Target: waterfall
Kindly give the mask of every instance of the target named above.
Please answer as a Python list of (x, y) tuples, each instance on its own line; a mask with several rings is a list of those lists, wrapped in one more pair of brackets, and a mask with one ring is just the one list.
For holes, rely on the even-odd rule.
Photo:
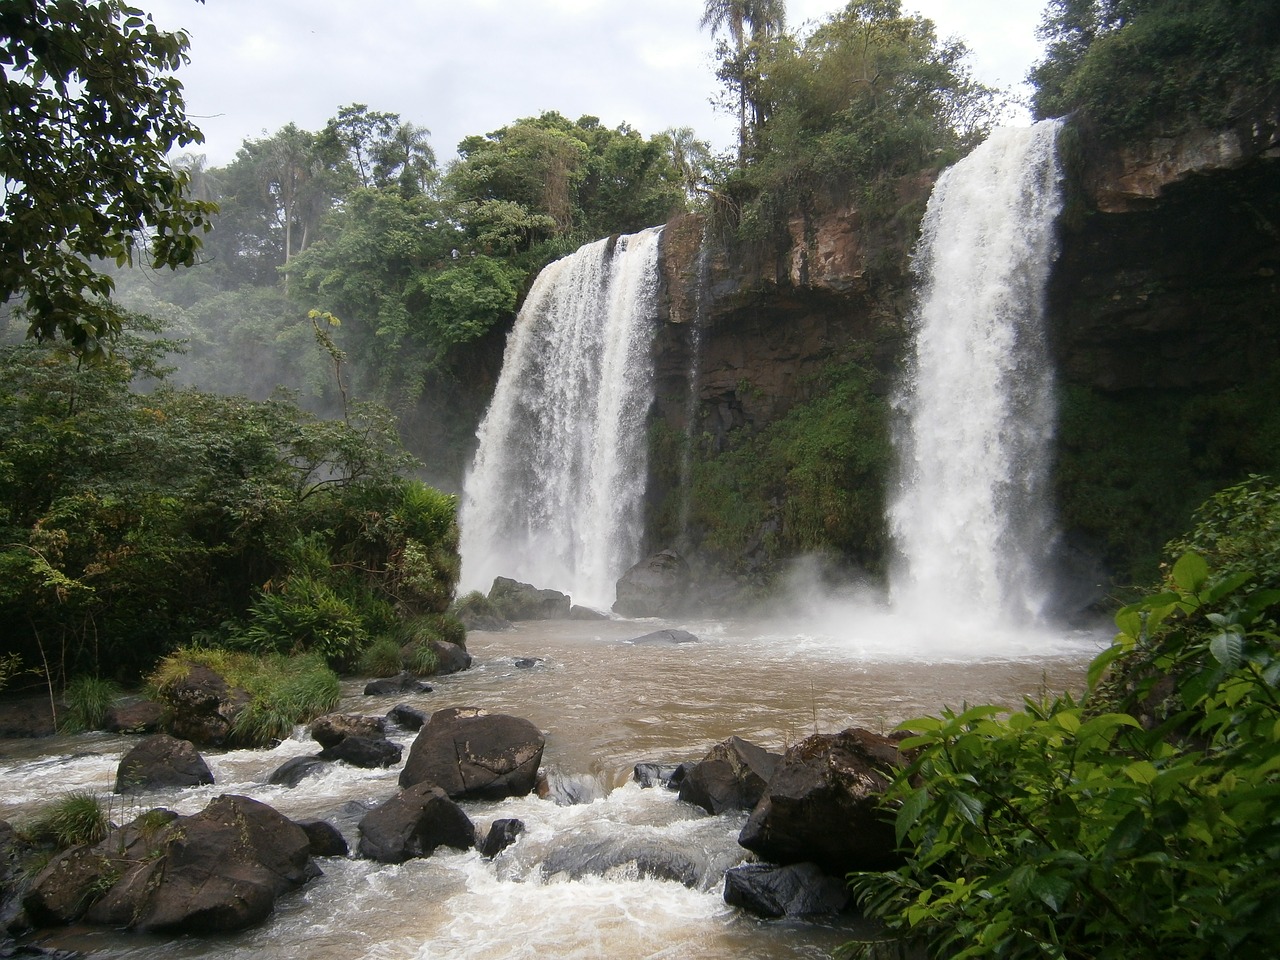
[(888, 520), (898, 554), (890, 591), (896, 607), (934, 610), (992, 620), (1036, 618), (1044, 609), (1048, 592), (1047, 567), (1055, 529), (1048, 488), (1055, 420), (1054, 382), (1043, 325), (1044, 290), (1055, 248), (1055, 219), (1061, 207), (1060, 175), (1055, 146), (1058, 121), (1044, 121), (1026, 129), (1002, 129), (939, 178), (929, 201), (914, 265), (921, 284), (914, 324), (915, 346), (904, 384), (897, 398), (899, 479)]
[(613, 604), (615, 579), (639, 558), (647, 468), (645, 421), (652, 401), (652, 337), (656, 317), (657, 257), (661, 227), (591, 244), (545, 268), (534, 283), (509, 338), (496, 391), (478, 432), (479, 447), (465, 483), (461, 513), (462, 589), (487, 590), (494, 576), (506, 576), (569, 593), (577, 603), (608, 609)]

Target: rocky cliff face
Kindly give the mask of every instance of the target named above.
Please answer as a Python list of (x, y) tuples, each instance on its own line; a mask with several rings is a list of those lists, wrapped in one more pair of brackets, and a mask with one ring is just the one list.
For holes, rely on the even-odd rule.
[(898, 184), (899, 215), (872, 221), (846, 198), (827, 197), (793, 216), (776, 244), (747, 250), (722, 244), (703, 216), (686, 216), (667, 225), (662, 242), (662, 289), (659, 338), (655, 348), (657, 414), (678, 431), (686, 429), (691, 388), (697, 397), (693, 408), (699, 430), (711, 435), (719, 448), (733, 429), (766, 425), (812, 395), (812, 380), (826, 365), (856, 356), (888, 371), (896, 365), (911, 297), (907, 260), (932, 183), (932, 176), (922, 176)]
[[(1280, 435), (1272, 456), (1235, 452), (1200, 456), (1206, 447), (1223, 447), (1226, 428), (1249, 430), (1237, 403), (1232, 424), (1221, 421), (1222, 398), (1280, 370), (1280, 98), (1243, 112), (1229, 130), (1200, 130), (1107, 149), (1089, 141), (1088, 131), (1067, 130), (1068, 201), (1048, 302), (1063, 395), (1072, 398), (1061, 429), (1060, 494), (1068, 538), (1119, 571), (1184, 527), (1195, 501), (1250, 470), (1280, 469)], [(698, 216), (670, 223), (663, 237), (661, 321), (656, 351), (656, 416), (683, 434), (692, 411), (697, 429), (721, 449), (736, 428), (760, 428), (811, 397), (813, 376), (831, 362), (857, 357), (893, 375), (903, 353), (912, 291), (907, 261), (933, 177), (900, 184), (900, 217), (870, 218), (846, 198), (831, 197), (790, 219), (786, 234), (773, 248), (732, 252)], [(1186, 487), (1182, 500), (1156, 499), (1146, 489), (1173, 484)], [(1128, 432), (1096, 432), (1099, 417), (1123, 419)], [(1186, 481), (1169, 478), (1169, 463), (1186, 466)], [(1117, 524), (1132, 528), (1127, 538), (1107, 532)], [(1119, 448), (1105, 451), (1113, 460), (1096, 458), (1098, 444)], [(1163, 423), (1170, 414), (1195, 424)]]

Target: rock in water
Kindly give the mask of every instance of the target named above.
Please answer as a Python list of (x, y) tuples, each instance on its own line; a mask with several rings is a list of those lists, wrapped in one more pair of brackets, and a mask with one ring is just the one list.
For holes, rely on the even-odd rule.
[(781, 756), (735, 736), (715, 745), (701, 761), (687, 766), (684, 778), (679, 785), (679, 799), (701, 807), (709, 813), (718, 814), (728, 810), (751, 810), (761, 798)]
[(616, 600), (613, 606), (613, 612), (626, 617), (658, 617), (672, 615), (680, 610), (689, 587), (690, 573), (687, 562), (673, 550), (667, 549), (651, 556), (628, 569), (616, 583)]
[(527, 720), (468, 707), (443, 709), (434, 713), (415, 739), (400, 777), (401, 786), (408, 787), (421, 783), (437, 784), (453, 799), (496, 799), (527, 794), (533, 789), (545, 742), (537, 728)]
[(156, 831), (140, 826), (132, 838), (119, 830), (93, 849), (112, 865), (116, 879), (90, 909), (86, 917), (91, 922), (158, 932), (223, 933), (242, 929), (264, 920), (272, 911), (277, 897), (320, 874), (310, 855), (310, 843), (305, 831), (270, 807), (247, 797), (223, 795), (193, 816), (176, 818)]
[(326, 820), (318, 819), (295, 821), (308, 837), (311, 855), (315, 857), (346, 857), (349, 851), (347, 842), (335, 825)]
[(401, 863), (409, 859), (430, 856), (438, 846), (445, 846), (465, 850), (474, 846), (475, 832), (473, 823), (456, 803), (449, 799), (443, 790), (429, 782), (407, 788), (366, 815), (359, 823), (359, 856), (383, 863)]
[(810, 736), (787, 750), (738, 838), (741, 845), (767, 860), (783, 864), (811, 861), (838, 877), (855, 870), (886, 870), (901, 864), (903, 856), (897, 851), (892, 814), (883, 809), (880, 801), (896, 769), (906, 765), (894, 741), (857, 727), (837, 733)]
[(496, 577), (487, 597), (499, 610), (506, 619), (511, 621), (561, 619), (568, 618), (571, 606), (569, 596), (554, 590), (537, 588), (532, 585), (503, 577)]
[(836, 913), (848, 906), (850, 899), (848, 888), (843, 881), (825, 874), (814, 863), (803, 863), (780, 867), (764, 864), (749, 864), (730, 869), (725, 875), (724, 902), (766, 918), (811, 916)]
[(436, 667), (433, 674), (440, 675), (448, 675), (469, 669), (472, 663), (472, 657), (465, 649), (457, 644), (439, 640), (430, 640), (428, 646), (436, 656)]
[(324, 748), (334, 747), (344, 739), (353, 736), (375, 739), (382, 737), (386, 730), (385, 718), (333, 713), (319, 717), (310, 723), (309, 730), (312, 737)]
[(503, 850), (514, 843), (517, 839), (526, 829), (523, 821), (513, 818), (502, 818), (493, 822), (480, 848), (481, 856), (486, 859), (492, 859)]
[(158, 734), (146, 738), (133, 747), (121, 760), (118, 766), (114, 793), (134, 792), (165, 787), (185, 787), (214, 783), (214, 778), (207, 764), (190, 741), (177, 739), (165, 734)]
[(386, 768), (399, 763), (402, 755), (402, 747), (384, 738), (375, 739), (358, 736), (349, 736), (333, 746), (325, 749), (319, 755), (320, 759), (326, 761), (341, 761), (350, 765), (366, 769)]
[(289, 759), (271, 774), (268, 781), (269, 785), (281, 785), (289, 787), (296, 787), (304, 778), (322, 771), (328, 764), (317, 756), (297, 756)]
[(625, 642), (637, 645), (672, 645), (698, 642), (698, 638), (688, 631), (672, 629), (667, 629), (653, 632), (633, 638)]

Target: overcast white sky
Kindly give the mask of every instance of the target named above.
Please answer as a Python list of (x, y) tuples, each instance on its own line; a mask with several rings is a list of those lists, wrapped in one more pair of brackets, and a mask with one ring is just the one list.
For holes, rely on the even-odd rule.
[[(186, 29), (191, 37), (191, 63), (177, 72), (185, 87), (188, 112), (207, 135), (202, 149), (213, 166), (229, 162), (244, 139), (272, 133), (288, 122), (316, 131), (345, 104), (362, 103), (432, 130), (431, 142), (442, 164), (454, 156), (457, 143), (466, 135), (487, 133), (515, 119), (555, 109), (571, 119), (590, 113), (610, 127), (626, 122), (647, 136), (674, 126), (689, 126), (720, 150), (734, 141), (735, 120), (708, 103), (717, 90), (711, 36), (698, 28), (704, 0), (251, 0), (133, 0), (165, 30)], [(1041, 48), (1034, 35), (1044, 0), (903, 0), (903, 10), (933, 19), (941, 37), (962, 37), (972, 50), (971, 65), (981, 81), (1022, 94), (1021, 82)], [(845, 5), (837, 0), (787, 0), (790, 25), (819, 20)]]

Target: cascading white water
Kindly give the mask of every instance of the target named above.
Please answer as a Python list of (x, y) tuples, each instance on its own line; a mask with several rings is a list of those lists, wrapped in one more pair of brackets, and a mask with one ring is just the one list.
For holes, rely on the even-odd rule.
[(657, 256), (661, 227), (593, 243), (545, 268), (535, 282), (510, 336), (494, 397), (479, 430), (479, 448), (466, 481), (461, 511), (462, 589), (487, 590), (495, 576), (505, 576), (568, 592), (577, 603), (608, 609), (613, 603), (616, 578), (639, 558), (647, 464), (645, 421), (652, 398), (652, 336), (656, 316)]
[(1061, 207), (1060, 174), (1055, 145), (1058, 121), (1044, 121), (1026, 129), (1002, 129), (939, 178), (930, 199), (914, 264), (922, 284), (915, 321), (915, 349), (898, 402), (899, 486), (888, 516), (898, 555), (890, 589), (895, 608), (934, 610), (991, 621), (1036, 618), (1043, 610), (1048, 594), (1047, 568), (1054, 527), (1048, 486), (1055, 418), (1054, 378), (1043, 328), (1044, 290), (1055, 248), (1055, 221)]

